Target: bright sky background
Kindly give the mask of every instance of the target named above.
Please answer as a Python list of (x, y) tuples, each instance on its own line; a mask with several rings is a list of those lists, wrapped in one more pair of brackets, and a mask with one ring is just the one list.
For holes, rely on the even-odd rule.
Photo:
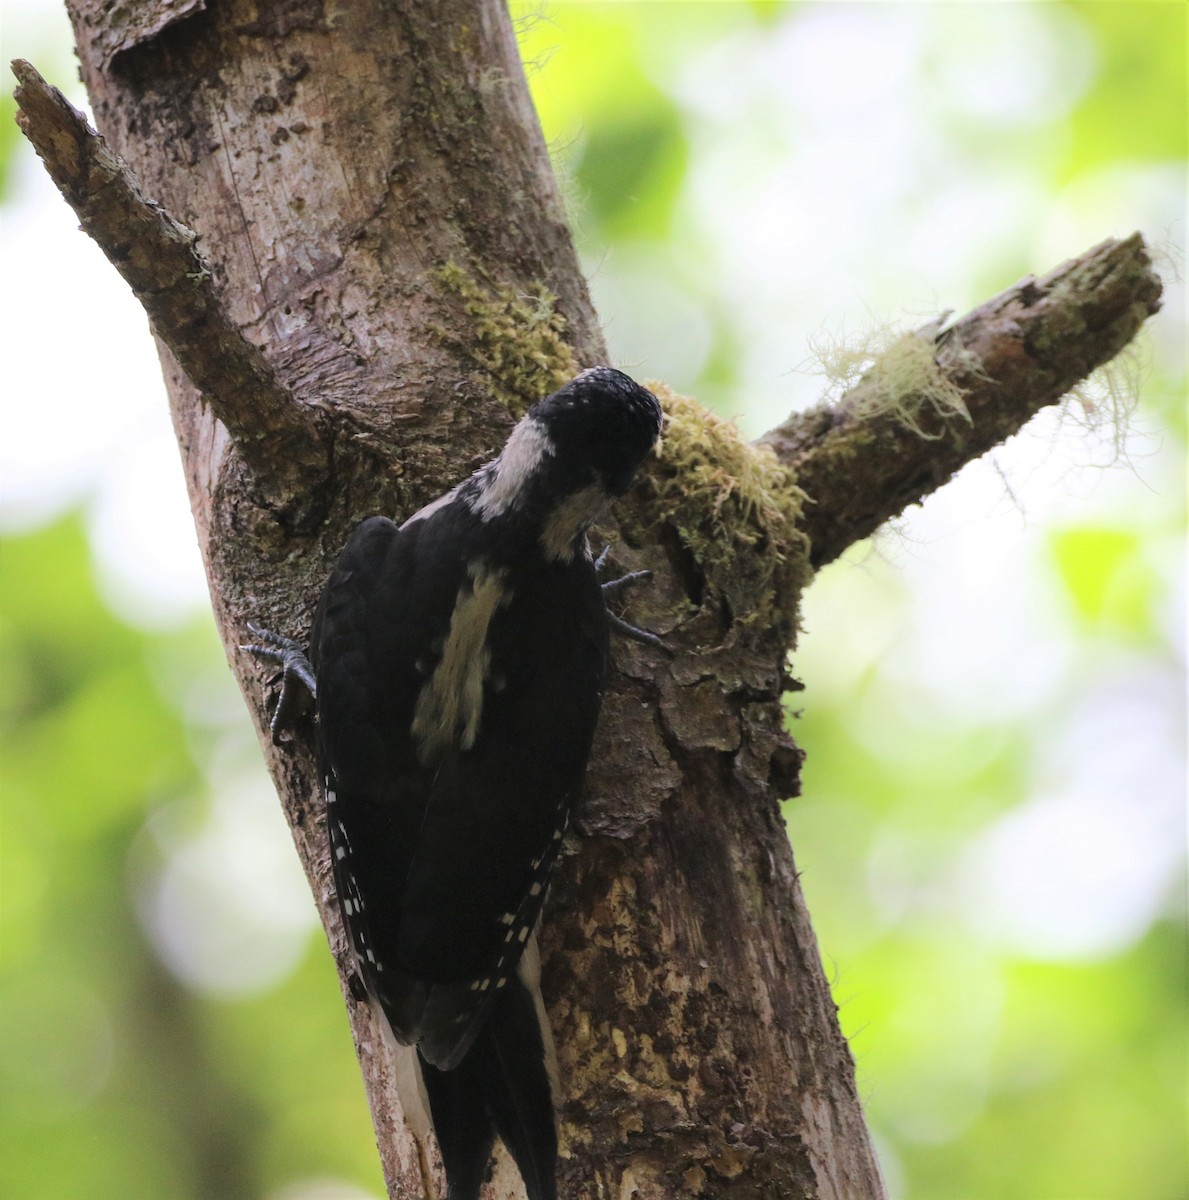
[[(93, 544), (103, 569), (109, 598), (130, 619), (155, 624), (177, 622), (207, 602), (206, 589), (157, 360), (144, 312), (97, 247), (77, 227), (77, 221), (27, 145), (22, 146), (0, 228), (0, 261), (8, 284), (0, 298), (0, 315), (5, 333), (5, 398), (0, 413), (0, 528), (15, 530), (39, 524), (86, 499)], [(78, 107), (86, 108), (64, 7), (58, 0), (6, 0), (2, 16), (7, 55), (30, 57)], [(67, 325), (62, 319), (64, 309), (75, 316)]]

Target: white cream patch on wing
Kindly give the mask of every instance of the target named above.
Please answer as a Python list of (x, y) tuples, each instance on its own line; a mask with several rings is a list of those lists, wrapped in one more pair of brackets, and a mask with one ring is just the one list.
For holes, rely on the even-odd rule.
[(553, 453), (553, 445), (545, 429), (534, 419), (525, 416), (515, 427), (498, 459), (492, 465), (493, 469), (483, 482), (478, 492), (470, 502), (473, 510), (485, 521), (498, 516), (515, 503), (529, 477), (536, 471), (544, 459)]
[(511, 593), (504, 586), (504, 573), (477, 562), (468, 569), (469, 587), (465, 584), (459, 591), (440, 658), (432, 674), (422, 688), (415, 705), (411, 730), (418, 746), (418, 757), (424, 763), (432, 761), (451, 748), (471, 750), (478, 735), (482, 713), (484, 685), (490, 664), (490, 650), (487, 644), (488, 629), (496, 610), (511, 599)]
[(597, 517), (609, 500), (607, 493), (598, 485), (591, 485), (572, 493), (561, 501), (550, 513), (543, 524), (540, 536), (540, 543), (545, 556), (550, 561), (572, 561), (576, 539)]

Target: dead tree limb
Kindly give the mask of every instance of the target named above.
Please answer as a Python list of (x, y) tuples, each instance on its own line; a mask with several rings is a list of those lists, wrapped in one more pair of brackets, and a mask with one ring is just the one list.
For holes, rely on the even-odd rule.
[(197, 249), (198, 236), (145, 196), (136, 178), (76, 109), (27, 62), (17, 59), (12, 65), (17, 80), (18, 124), (36, 149), (50, 175), (80, 219), (81, 227), (99, 245), (142, 303), (154, 329), (233, 438), (238, 450), (265, 486), (289, 496), (326, 477), (326, 452), (316, 419), (277, 380), (267, 360), (234, 323), (216, 293), (210, 268)]
[[(921, 343), (924, 365), (916, 377), (892, 381), (877, 367), (837, 403), (795, 415), (760, 439), (792, 468), (808, 498), (802, 524), (812, 543), (811, 563), (818, 568), (947, 481), (965, 464), (1003, 442), (1043, 408), (1054, 403), (1130, 343), (1146, 319), (1159, 309), (1161, 287), (1139, 233), (1122, 240), (1107, 240), (1037, 279), (1028, 277), (935, 334), (908, 335)], [(928, 395), (949, 384), (962, 404), (939, 408), (929, 403)]]

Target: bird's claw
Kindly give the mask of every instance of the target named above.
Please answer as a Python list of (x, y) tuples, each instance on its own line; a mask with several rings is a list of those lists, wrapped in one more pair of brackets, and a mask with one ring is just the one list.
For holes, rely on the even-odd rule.
[[(668, 654), (673, 652), (657, 634), (631, 624), (608, 609), (607, 616), (610, 626), (620, 634)], [(600, 583), (605, 602), (608, 597), (614, 596), (632, 587), (650, 582), (654, 576), (652, 570), (638, 570)], [(610, 551), (608, 544), (594, 562), (596, 573), (601, 573), (607, 562)]]
[(281, 684), (280, 693), (269, 726), (273, 741), (279, 742), (281, 732), (290, 727), (297, 705), (300, 688), (305, 688), (313, 699), (317, 696), (316, 676), (307, 656), (299, 644), (292, 639), (248, 621), (247, 629), (259, 641), (241, 645), (240, 649), (251, 654), (260, 661), (281, 667)]

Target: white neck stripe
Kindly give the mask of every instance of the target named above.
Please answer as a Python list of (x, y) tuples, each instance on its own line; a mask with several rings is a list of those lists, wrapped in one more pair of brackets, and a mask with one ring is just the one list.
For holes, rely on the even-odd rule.
[(526, 416), (514, 429), (498, 459), (491, 464), (490, 473), (483, 478), (478, 493), (471, 502), (472, 509), (485, 521), (501, 515), (516, 502), (529, 478), (536, 472), (546, 457), (553, 454), (554, 448), (546, 430), (534, 419)]

